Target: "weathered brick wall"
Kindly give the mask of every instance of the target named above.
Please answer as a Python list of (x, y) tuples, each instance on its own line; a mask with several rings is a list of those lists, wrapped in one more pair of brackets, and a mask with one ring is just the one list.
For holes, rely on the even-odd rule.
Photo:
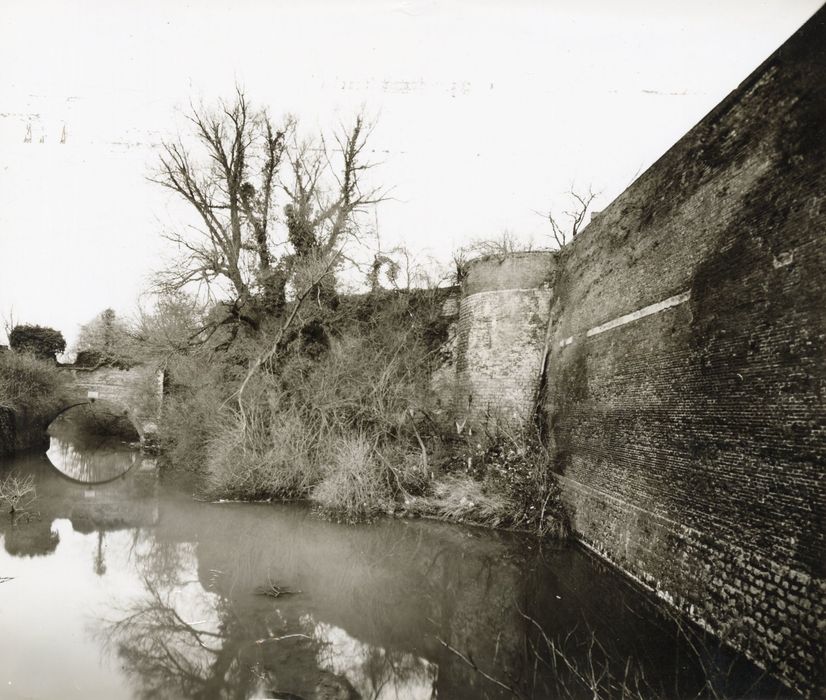
[(89, 391), (96, 391), (98, 400), (120, 408), (126, 412), (143, 439), (147, 433), (155, 433), (157, 429), (156, 423), (160, 409), (162, 398), (162, 373), (148, 366), (136, 366), (129, 369), (122, 369), (111, 367), (102, 367), (95, 369), (67, 368), (73, 377), (65, 389), (66, 405), (86, 401)]
[(823, 10), (587, 227), (559, 260), (551, 307), (547, 392), (543, 402), (550, 443), (574, 530), (584, 542), (799, 690), (813, 694), (823, 688), (826, 507), (823, 478), (826, 471), (826, 141), (826, 14)]
[(545, 252), (534, 252), (501, 257), (494, 256), (478, 259), (470, 263), (463, 283), (456, 334), (456, 386), (454, 392), (454, 412), (459, 420), (467, 418), (470, 425), (481, 426), (486, 424), (490, 429), (502, 421), (512, 426), (521, 424), (533, 413), (541, 368), (550, 303), (553, 266), (553, 254)]

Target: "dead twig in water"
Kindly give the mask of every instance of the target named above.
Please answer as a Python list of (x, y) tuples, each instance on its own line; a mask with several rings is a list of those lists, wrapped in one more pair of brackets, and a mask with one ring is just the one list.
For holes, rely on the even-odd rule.
[(295, 634), (290, 634), (279, 637), (273, 637), (258, 639), (255, 643), (260, 645), (267, 642), (271, 642), (280, 641), (291, 638), (300, 638), (311, 639), (313, 638), (305, 634), (299, 633), (293, 633)]
[(516, 697), (520, 699), (524, 697), (517, 688), (513, 687), (494, 677), (488, 674), (478, 667), (478, 666), (470, 657), (463, 654), (441, 638), (437, 636), (436, 640), (449, 651), (457, 656), (476, 672), (489, 681), (509, 692)]
[(255, 590), (255, 595), (261, 595), (273, 598), (278, 598), (285, 595), (294, 595), (302, 592), (298, 590), (291, 590), (285, 587), (280, 586), (271, 582), (266, 586), (258, 586)]
[(9, 513), (14, 514), (17, 510), (22, 510), (36, 499), (36, 489), (33, 475), (29, 475), (23, 478), (13, 475), (9, 475), (0, 482), (0, 502), (9, 508)]

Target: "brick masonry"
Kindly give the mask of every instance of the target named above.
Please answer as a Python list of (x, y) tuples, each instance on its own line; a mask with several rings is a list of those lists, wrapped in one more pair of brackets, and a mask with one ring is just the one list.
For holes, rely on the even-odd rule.
[[(457, 344), (457, 411), (470, 402), (475, 417), (489, 409), (524, 415), (531, 411), (546, 347), (545, 393), (539, 405), (574, 533), (582, 542), (740, 650), (796, 690), (812, 696), (824, 691), (824, 599), (826, 595), (826, 351), (826, 300), (824, 292), (826, 248), (826, 8), (822, 10), (594, 220), (559, 257), (480, 262), (465, 281)], [(546, 302), (547, 341), (541, 316)]]
[(163, 397), (163, 373), (148, 366), (135, 366), (129, 369), (122, 369), (111, 367), (102, 367), (94, 369), (68, 367), (64, 370), (72, 375), (64, 390), (64, 407), (88, 401), (90, 391), (96, 394), (95, 401), (108, 404), (118, 412), (123, 412), (135, 426), (142, 440), (152, 440), (157, 431), (157, 422)]
[(493, 429), (496, 424), (520, 425), (532, 414), (536, 403), (537, 380), (541, 369), (550, 304), (554, 256), (546, 252), (517, 254), (505, 257), (490, 256), (470, 262), (463, 284), (456, 333), (456, 383), (454, 395), (454, 412), (460, 420), (467, 419), (472, 427)]
[(157, 422), (163, 398), (163, 373), (149, 367), (137, 366), (127, 369), (104, 367), (89, 369), (65, 365), (63, 370), (69, 377), (62, 388), (59, 402), (51, 414), (29, 415), (16, 413), (10, 409), (0, 406), (0, 457), (28, 450), (44, 450), (49, 446), (48, 426), (59, 414), (71, 407), (89, 401), (89, 392), (95, 392), (95, 401), (100, 405), (107, 406), (113, 414), (124, 414), (133, 423), (145, 447), (153, 447), (157, 431)]

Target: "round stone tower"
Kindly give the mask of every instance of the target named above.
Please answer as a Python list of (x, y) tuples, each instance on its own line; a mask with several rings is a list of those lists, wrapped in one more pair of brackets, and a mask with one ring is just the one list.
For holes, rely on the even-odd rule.
[(456, 358), (456, 381), (454, 393), (454, 413), (460, 425), (465, 421), (471, 426), (495, 430), (497, 426), (518, 427), (533, 415), (541, 375), (552, 290), (551, 286), (555, 267), (555, 256), (553, 252), (537, 251), (479, 258), (470, 262), (462, 286), (457, 333)]

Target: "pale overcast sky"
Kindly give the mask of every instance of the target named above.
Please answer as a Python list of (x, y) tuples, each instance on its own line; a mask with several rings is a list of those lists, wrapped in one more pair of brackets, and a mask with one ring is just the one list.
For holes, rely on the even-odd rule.
[(443, 259), (473, 238), (498, 236), (504, 229), (541, 243), (550, 230), (535, 211), (557, 206), (572, 182), (602, 192), (595, 209), (602, 209), (802, 24), (821, 5), (820, 0), (609, 1), (311, 0), (293, 3), (259, 0), (144, 0), (138, 3), (103, 0), (2, 0), (0, 28), (0, 315), (60, 328), (71, 343), (79, 326), (108, 305), (126, 315), (166, 253), (158, 230), (176, 216), (167, 196), (147, 180), (160, 138), (176, 130), (176, 112), (193, 100), (230, 96), (237, 80), (252, 100), (278, 116), (290, 111), (306, 126), (322, 128), (351, 119), (360, 108), (378, 119), (371, 146), (383, 164), (375, 173), (377, 181), (392, 188), (395, 199), (380, 206), (378, 217), (384, 243), (401, 243)]

